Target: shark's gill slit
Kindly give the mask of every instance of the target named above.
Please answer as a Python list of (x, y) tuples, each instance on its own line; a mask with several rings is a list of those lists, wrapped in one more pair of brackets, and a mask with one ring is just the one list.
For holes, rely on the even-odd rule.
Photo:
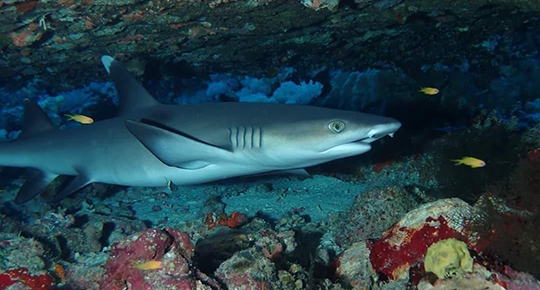
[(239, 141), (240, 143), (239, 136), (239, 128), (237, 127), (235, 127), (234, 130), (235, 147), (236, 148), (240, 147), (239, 146)]
[(244, 148), (245, 144), (244, 135), (245, 137), (245, 132), (244, 127), (239, 127), (239, 148), (242, 149)]
[(237, 148), (241, 148), (243, 140), (242, 141), (241, 128), (239, 127), (237, 127), (237, 135), (236, 133), (237, 139)]
[(244, 125), (242, 128), (242, 149), (245, 149), (246, 147), (247, 128)]
[(232, 147), (233, 149), (237, 147), (237, 129), (235, 127), (227, 129), (229, 130), (229, 137), (231, 145), (231, 149)]
[(234, 148), (237, 149), (240, 145), (239, 132), (239, 128), (234, 126), (233, 131), (234, 137), (233, 135), (235, 145)]
[(254, 139), (255, 131), (253, 126), (250, 126), (250, 149), (253, 149), (254, 145)]
[(253, 128), (251, 126), (247, 126), (249, 127), (246, 127), (246, 148), (252, 149), (253, 139)]
[(259, 129), (259, 138), (258, 145), (259, 143), (259, 148), (262, 148), (263, 144), (263, 132), (262, 127), (258, 127)]
[(253, 147), (256, 148), (260, 148), (260, 127), (254, 127), (253, 138)]

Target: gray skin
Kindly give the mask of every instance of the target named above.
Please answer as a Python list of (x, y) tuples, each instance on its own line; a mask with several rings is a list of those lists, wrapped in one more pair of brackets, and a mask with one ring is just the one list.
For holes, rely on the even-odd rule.
[(203, 183), (232, 177), (278, 171), (300, 169), (337, 159), (364, 153), (371, 149), (370, 143), (387, 135), (391, 135), (402, 126), (398, 121), (390, 118), (368, 114), (308, 106), (261, 103), (213, 103), (184, 106), (158, 104), (120, 64), (110, 57), (104, 57), (103, 62), (119, 91), (121, 116), (85, 126), (64, 130), (51, 129), (45, 124), (51, 121), (40, 119), (37, 105), (27, 101), (25, 118), (34, 119), (27, 122), (25, 136), (14, 142), (0, 144), (0, 165), (6, 166), (35, 168), (29, 175), (35, 180), (28, 180), (18, 194), (16, 201), (22, 203), (34, 197), (53, 179), (59, 175), (79, 176), (59, 194), (57, 198), (62, 198), (92, 182), (98, 182), (129, 186), (145, 186), (150, 187), (165, 186), (170, 182), (179, 185)]

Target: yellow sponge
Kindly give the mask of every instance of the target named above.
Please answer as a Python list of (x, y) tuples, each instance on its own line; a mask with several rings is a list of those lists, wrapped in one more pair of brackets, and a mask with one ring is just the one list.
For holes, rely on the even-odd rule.
[(424, 262), (424, 267), (426, 272), (432, 272), (442, 279), (464, 274), (466, 272), (472, 272), (473, 268), (473, 261), (468, 250), (467, 245), (463, 242), (453, 238), (440, 241), (431, 245), (427, 251)]

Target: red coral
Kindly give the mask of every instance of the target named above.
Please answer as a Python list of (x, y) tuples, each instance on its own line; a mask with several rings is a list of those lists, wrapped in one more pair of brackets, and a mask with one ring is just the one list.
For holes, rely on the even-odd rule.
[(18, 269), (12, 269), (5, 271), (5, 273), (0, 274), (0, 289), (3, 289), (18, 282), (23, 282), (27, 286), (34, 290), (53, 290), (53, 278), (46, 274), (38, 275), (34, 276), (30, 275), (27, 268), (20, 268)]
[[(142, 233), (114, 245), (111, 251), (110, 257), (105, 266), (106, 272), (104, 278), (100, 284), (100, 289), (115, 290), (124, 289), (126, 284), (129, 283), (133, 289), (149, 290), (167, 286), (167, 289), (194, 289), (195, 283), (190, 273), (190, 259), (193, 254), (194, 247), (186, 233), (169, 228), (164, 230), (150, 229)], [(137, 268), (136, 266), (150, 260), (162, 261), (164, 268), (151, 271), (147, 271)]]
[(218, 226), (226, 226), (230, 228), (236, 228), (241, 226), (246, 223), (248, 219), (246, 215), (242, 213), (236, 212), (232, 212), (230, 216), (228, 217), (224, 214), (223, 214), (218, 218), (214, 218), (213, 214), (208, 213), (205, 222), (208, 226), (208, 230), (212, 230), (214, 228)]
[(14, 284), (18, 282), (16, 280), (12, 280), (10, 276), (6, 274), (0, 274), (0, 289), (5, 289), (6, 287)]
[(237, 212), (232, 212), (229, 218), (220, 221), (220, 225), (226, 226), (230, 228), (236, 228), (246, 223), (247, 219), (247, 217), (245, 214)]
[(373, 168), (373, 172), (378, 173), (382, 171), (382, 170), (388, 166), (391, 166), (395, 161), (394, 159), (390, 159), (377, 163)]
[(528, 152), (528, 157), (530, 161), (535, 161), (539, 159), (540, 157), (540, 148), (533, 150)]
[[(376, 272), (384, 274), (394, 280), (411, 266), (415, 265), (423, 259), (429, 246), (438, 241), (450, 238), (455, 238), (465, 240), (462, 234), (451, 228), (443, 217), (439, 216), (436, 220), (431, 217), (426, 218), (426, 222), (421, 228), (415, 229), (402, 228), (396, 229), (397, 225), (386, 232), (381, 239), (369, 241), (367, 244), (370, 250), (370, 258), (372, 265)], [(393, 235), (396, 231), (406, 232), (406, 237), (402, 243), (398, 245), (392, 244)]]
[(17, 13), (18, 12), (23, 12), (21, 13), (27, 12), (36, 8), (39, 4), (37, 1), (28, 1), (30, 2), (26, 2), (18, 4), (15, 5)]
[(18, 47), (23, 47), (29, 45), (34, 42), (40, 40), (43, 34), (44, 33), (38, 32), (35, 31), (39, 28), (39, 25), (35, 23), (30, 23), (27, 28), (23, 31), (19, 33), (12, 32), (10, 35), (13, 41), (13, 44)]

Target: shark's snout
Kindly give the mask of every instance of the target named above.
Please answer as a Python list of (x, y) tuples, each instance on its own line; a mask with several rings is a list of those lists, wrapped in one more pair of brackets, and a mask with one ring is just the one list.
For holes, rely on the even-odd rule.
[(378, 125), (373, 128), (370, 132), (369, 134), (369, 138), (381, 138), (387, 135), (389, 135), (393, 138), (393, 134), (401, 127), (401, 123), (399, 121), (395, 121), (390, 123)]
[(393, 137), (395, 132), (401, 127), (401, 123), (400, 122), (396, 120), (392, 120), (392, 121), (381, 124), (376, 125), (371, 128), (365, 137), (359, 140), (358, 141), (366, 143), (370, 143), (375, 141), (388, 135), (388, 136)]

